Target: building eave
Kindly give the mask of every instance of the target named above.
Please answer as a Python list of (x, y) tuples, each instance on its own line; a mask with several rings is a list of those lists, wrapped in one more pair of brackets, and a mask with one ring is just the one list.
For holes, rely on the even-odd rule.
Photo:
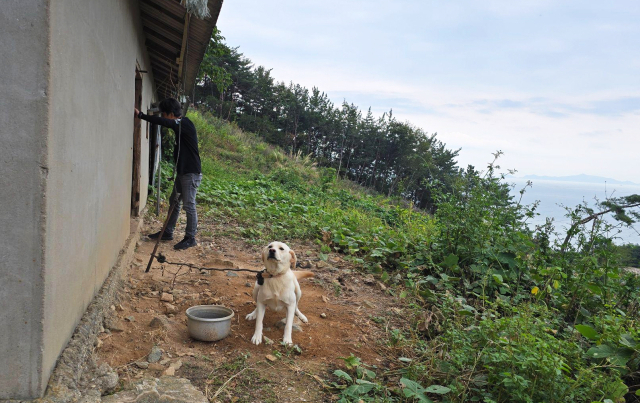
[(199, 69), (219, 15), (223, 0), (209, 0), (208, 5), (210, 17), (203, 19), (188, 15), (187, 10), (180, 4), (180, 0), (140, 0), (140, 15), (145, 37), (145, 44), (148, 53), (155, 84), (158, 99), (191, 94), (195, 85)]

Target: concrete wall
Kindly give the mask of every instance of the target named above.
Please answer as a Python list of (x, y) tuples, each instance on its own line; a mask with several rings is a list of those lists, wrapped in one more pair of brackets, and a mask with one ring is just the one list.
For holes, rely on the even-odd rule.
[[(49, 374), (86, 308), (105, 279), (129, 233), (133, 145), (133, 116), (136, 62), (145, 70), (151, 70), (146, 60), (137, 3), (129, 1), (79, 0), (51, 1), (51, 79), (49, 145), (48, 149), (49, 177), (47, 185), (46, 254), (43, 367)], [(152, 84), (149, 73), (143, 76), (143, 107), (151, 102)], [(143, 133), (142, 172), (147, 172), (148, 141)], [(140, 193), (146, 195), (146, 183), (141, 181), (145, 191)]]
[[(40, 1), (9, 0), (0, 6), (0, 29), (2, 33), (0, 67), (3, 77), (0, 96), (0, 116), (3, 145), (0, 149), (0, 217), (3, 229), (0, 236), (0, 339), (0, 398), (33, 398), (42, 394), (59, 355), (66, 345), (84, 311), (105, 279), (129, 233), (132, 170), (133, 116), (136, 62), (150, 72), (136, 0), (88, 0)], [(142, 125), (141, 206), (146, 202), (148, 170), (148, 141)], [(151, 103), (153, 86), (149, 73), (143, 77), (143, 111)]]
[(11, 0), (3, 2), (0, 8), (0, 88), (0, 196), (0, 306), (0, 398), (27, 397), (42, 390), (42, 374), (33, 370), (41, 365), (43, 302), (43, 236), (42, 232), (45, 197), (44, 189), (47, 172), (46, 148), (48, 113), (48, 0)]

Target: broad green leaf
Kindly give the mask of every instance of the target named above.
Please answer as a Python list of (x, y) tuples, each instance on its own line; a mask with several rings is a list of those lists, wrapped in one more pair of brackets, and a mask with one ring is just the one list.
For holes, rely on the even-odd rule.
[(454, 255), (455, 254), (451, 254), (447, 256), (444, 261), (444, 265), (449, 268), (450, 268), (457, 265), (459, 260), (458, 256)]
[(424, 290), (419, 291), (419, 295), (423, 298), (427, 299), (431, 299), (435, 297), (435, 295), (432, 291), (428, 289), (424, 289)]
[(627, 348), (617, 348), (614, 355), (608, 358), (608, 361), (612, 364), (618, 366), (626, 366), (626, 365), (634, 354), (634, 350)]
[(350, 357), (341, 357), (339, 358), (346, 362), (345, 363), (348, 369), (352, 369), (358, 367), (361, 363), (360, 359), (352, 354), (351, 353)]
[(630, 348), (635, 349), (639, 347), (640, 342), (636, 341), (632, 336), (628, 334), (625, 334), (621, 336), (620, 341), (621, 344)]
[(513, 269), (517, 267), (517, 263), (515, 259), (516, 255), (512, 253), (500, 253), (498, 256), (498, 260), (502, 263), (508, 264), (509, 268)]
[(344, 379), (351, 383), (353, 382), (353, 381), (350, 375), (345, 372), (341, 370), (336, 370), (333, 374), (342, 379)]
[(608, 345), (604, 344), (603, 345), (595, 346), (589, 349), (586, 354), (591, 358), (598, 359), (606, 358), (611, 356), (615, 354), (617, 350)]
[(618, 381), (612, 384), (607, 387), (607, 395), (613, 399), (611, 400), (617, 401), (624, 396), (624, 395), (628, 393), (628, 387), (620, 380), (618, 380)]
[(364, 372), (364, 376), (369, 379), (374, 379), (376, 377), (376, 373), (370, 370), (366, 370), (365, 368)]
[(587, 288), (595, 294), (598, 295), (602, 295), (602, 291), (601, 287), (596, 284), (592, 283), (590, 283), (586, 285)]
[(439, 282), (440, 281), (436, 278), (430, 275), (429, 275), (424, 279), (434, 285), (437, 285)]
[(499, 274), (492, 274), (494, 281), (498, 284), (502, 284), (503, 282), (503, 277)]
[(464, 304), (462, 305), (463, 309), (467, 310), (471, 312), (476, 312), (476, 309), (473, 307), (469, 305)]
[(439, 385), (431, 385), (425, 389), (425, 392), (430, 393), (441, 394), (445, 394), (451, 391), (451, 389), (450, 388)]
[(412, 359), (404, 357), (400, 357), (399, 360), (399, 361), (407, 363), (412, 362)]
[(405, 378), (401, 378), (400, 383), (404, 386), (403, 391), (405, 397), (413, 398), (417, 400), (422, 403), (434, 403), (429, 399), (428, 399), (424, 393), (424, 388), (417, 383), (409, 379)]
[(371, 383), (357, 383), (359, 384), (352, 385), (346, 389), (344, 390), (343, 395), (344, 394), (351, 397), (359, 397), (366, 394), (374, 388), (375, 384)]
[(600, 337), (598, 337), (598, 333), (591, 327), (587, 325), (576, 325), (575, 328), (585, 337), (591, 340), (596, 340)]

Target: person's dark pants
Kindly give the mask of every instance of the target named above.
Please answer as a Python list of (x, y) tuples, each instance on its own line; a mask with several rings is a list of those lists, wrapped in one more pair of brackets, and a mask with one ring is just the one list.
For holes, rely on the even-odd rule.
[[(174, 209), (169, 220), (165, 233), (172, 234), (174, 230), (180, 213), (181, 205), (184, 205), (184, 209), (187, 217), (187, 224), (185, 232), (185, 236), (194, 238), (197, 230), (197, 225), (198, 221), (196, 207), (196, 193), (202, 179), (202, 174), (189, 173), (191, 174), (176, 175), (175, 184), (170, 199), (170, 204), (178, 203)], [(179, 194), (177, 198), (176, 192)]]

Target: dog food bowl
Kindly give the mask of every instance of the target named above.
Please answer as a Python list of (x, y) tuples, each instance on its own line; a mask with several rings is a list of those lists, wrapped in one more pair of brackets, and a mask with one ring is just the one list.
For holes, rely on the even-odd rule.
[(186, 310), (188, 331), (190, 336), (195, 339), (203, 341), (215, 341), (220, 340), (229, 335), (231, 326), (231, 320), (234, 315), (234, 311), (226, 307), (218, 305), (199, 305), (191, 307)]

